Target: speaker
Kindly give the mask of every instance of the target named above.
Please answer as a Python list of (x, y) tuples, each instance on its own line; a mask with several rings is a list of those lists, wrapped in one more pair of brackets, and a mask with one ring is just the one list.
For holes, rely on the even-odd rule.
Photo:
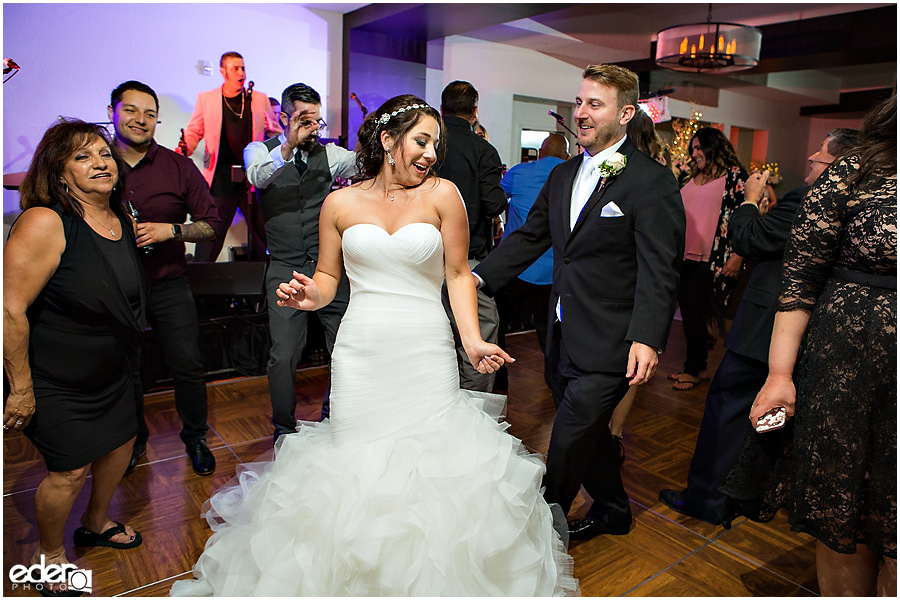
[(226, 297), (230, 298), (243, 297), (258, 298), (262, 293), (266, 266), (266, 262), (252, 262), (242, 261), (238, 262), (188, 262), (186, 275), (194, 297)]
[(231, 314), (236, 310), (243, 312), (260, 312), (265, 309), (264, 296), (264, 282), (267, 263), (255, 261), (242, 261), (238, 262), (188, 262), (186, 275), (197, 305), (200, 320)]

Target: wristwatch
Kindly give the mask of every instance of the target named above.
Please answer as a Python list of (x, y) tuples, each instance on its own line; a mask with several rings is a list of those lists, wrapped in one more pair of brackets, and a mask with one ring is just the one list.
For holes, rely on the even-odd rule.
[(172, 224), (172, 228), (174, 239), (179, 240), (181, 237), (182, 233), (182, 229), (180, 224)]

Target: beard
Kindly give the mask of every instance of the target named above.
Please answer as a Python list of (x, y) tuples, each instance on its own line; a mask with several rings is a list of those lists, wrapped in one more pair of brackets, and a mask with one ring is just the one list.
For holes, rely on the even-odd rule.
[(317, 133), (312, 134), (302, 142), (298, 144), (298, 148), (304, 151), (308, 152), (318, 143), (319, 137)]
[(619, 127), (617, 123), (599, 124), (594, 123), (594, 128), (593, 135), (582, 143), (581, 137), (578, 140), (582, 147), (589, 151), (592, 155), (604, 148), (608, 146), (619, 138)]

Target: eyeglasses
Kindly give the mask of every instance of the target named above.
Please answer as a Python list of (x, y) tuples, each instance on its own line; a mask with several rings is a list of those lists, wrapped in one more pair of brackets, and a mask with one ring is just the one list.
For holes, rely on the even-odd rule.
[(321, 118), (315, 121), (308, 120), (301, 122), (301, 126), (305, 128), (311, 127), (313, 124), (317, 124), (317, 130), (321, 131), (327, 127), (327, 123)]

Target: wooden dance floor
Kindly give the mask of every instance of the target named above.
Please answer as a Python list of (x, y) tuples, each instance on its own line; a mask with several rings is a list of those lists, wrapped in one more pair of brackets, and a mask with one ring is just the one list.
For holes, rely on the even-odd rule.
[[(674, 513), (657, 500), (659, 489), (683, 488), (703, 411), (708, 381), (687, 392), (674, 391), (664, 375), (678, 370), (683, 356), (683, 337), (679, 322), (674, 324), (668, 351), (662, 355), (660, 369), (652, 381), (640, 389), (625, 431), (626, 461), (622, 472), (636, 524), (627, 536), (602, 536), (586, 542), (572, 542), (570, 549), (584, 596), (817, 596), (813, 538), (790, 532), (783, 510), (773, 524), (763, 525), (738, 520), (730, 531)], [(266, 377), (256, 377), (209, 384), (209, 444), (218, 462), (215, 474), (204, 478), (193, 473), (178, 434), (180, 426), (170, 391), (146, 396), (146, 417), (151, 433), (147, 455), (132, 474), (125, 477), (114, 498), (110, 515), (142, 532), (144, 543), (138, 548), (124, 551), (106, 548), (74, 549), (71, 540), (87, 501), (91, 477), (78, 497), (64, 535), (70, 561), (93, 572), (93, 596), (165, 596), (174, 580), (190, 577), (190, 570), (211, 532), (199, 515), (200, 507), (213, 491), (232, 478), (239, 462), (253, 460), (272, 449), (272, 430)], [(8, 575), (11, 566), (26, 563), (38, 543), (33, 504), (34, 490), (45, 474), (42, 459), (21, 433), (4, 434), (3, 490), (3, 567), (5, 596), (38, 596), (37, 591), (13, 590)], [(511, 433), (537, 452), (546, 452), (554, 413), (551, 397), (543, 382), (543, 362), (532, 331), (509, 337), (509, 352), (519, 360), (510, 371), (508, 419)], [(297, 371), (298, 419), (316, 420), (326, 383), (327, 369), (320, 367)], [(711, 370), (715, 368), (723, 353), (721, 342), (711, 356)], [(580, 498), (575, 507), (580, 517), (585, 509)]]

